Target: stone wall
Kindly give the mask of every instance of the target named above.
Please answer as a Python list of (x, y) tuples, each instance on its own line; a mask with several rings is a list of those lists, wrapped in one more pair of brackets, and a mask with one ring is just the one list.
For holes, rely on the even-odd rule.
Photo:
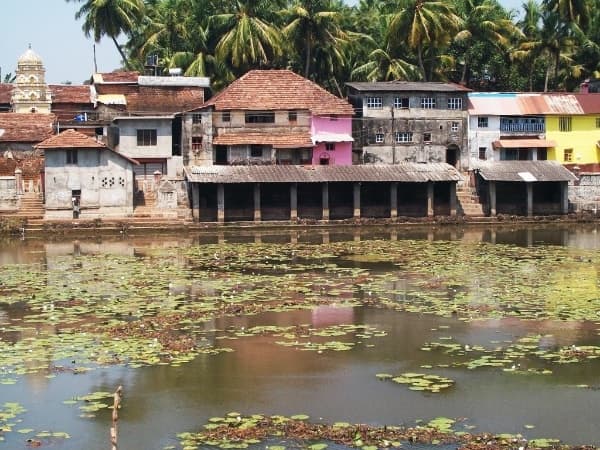
[(579, 176), (579, 182), (569, 186), (569, 201), (573, 204), (575, 211), (597, 211), (600, 207), (600, 173), (581, 173)]
[(18, 198), (16, 186), (16, 180), (14, 176), (0, 176), (0, 211), (13, 211), (18, 209)]

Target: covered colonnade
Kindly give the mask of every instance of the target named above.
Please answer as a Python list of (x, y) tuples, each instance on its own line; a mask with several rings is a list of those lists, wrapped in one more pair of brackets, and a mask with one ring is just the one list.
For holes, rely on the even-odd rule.
[(319, 220), (335, 220), (369, 218), (425, 217), (456, 214), (456, 183), (462, 178), (455, 168), (445, 163), (404, 163), (395, 165), (331, 166), (270, 165), (264, 166), (194, 166), (186, 168), (186, 176), (189, 187), (193, 216), (195, 220), (203, 222), (274, 221)]

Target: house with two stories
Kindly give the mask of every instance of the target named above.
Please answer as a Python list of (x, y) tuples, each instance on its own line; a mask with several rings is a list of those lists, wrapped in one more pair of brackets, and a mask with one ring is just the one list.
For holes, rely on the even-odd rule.
[(292, 165), (352, 165), (351, 149), (352, 145), (351, 126), (352, 106), (344, 100), (333, 95), (314, 83), (289, 70), (251, 70), (208, 101), (203, 106), (186, 114), (186, 120), (191, 131), (191, 141), (186, 143), (192, 150), (191, 165), (250, 165), (269, 164)]
[(355, 162), (362, 163), (396, 164), (401, 162), (434, 163), (447, 163), (460, 169), (468, 168), (467, 137), (467, 95), (470, 90), (461, 85), (451, 83), (393, 81), (389, 82), (356, 82), (346, 83), (349, 90), (348, 97), (356, 112), (353, 123)]
[(469, 147), (472, 161), (483, 160), (499, 161), (508, 160), (552, 160), (560, 162), (571, 169), (576, 166), (583, 171), (598, 171), (600, 160), (600, 151), (598, 145), (600, 138), (600, 94), (590, 93), (470, 93), (469, 98)]

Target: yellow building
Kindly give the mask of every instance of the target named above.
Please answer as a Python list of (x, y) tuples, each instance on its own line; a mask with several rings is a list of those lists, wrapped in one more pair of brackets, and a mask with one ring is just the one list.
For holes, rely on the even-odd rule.
[(581, 172), (591, 171), (596, 172), (600, 170), (600, 94), (589, 93), (585, 94), (544, 94), (546, 126), (546, 139), (555, 143), (554, 147), (548, 150), (548, 159), (558, 161), (570, 168), (577, 166)]

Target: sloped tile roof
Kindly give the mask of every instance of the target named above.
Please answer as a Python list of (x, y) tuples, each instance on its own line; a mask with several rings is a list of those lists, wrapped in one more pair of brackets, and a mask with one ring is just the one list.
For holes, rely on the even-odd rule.
[(92, 103), (91, 92), (91, 87), (88, 85), (48, 85), (52, 95), (52, 103), (69, 103), (90, 104)]
[(573, 181), (577, 179), (572, 173), (561, 164), (556, 161), (488, 161), (476, 163), (475, 168), (485, 180), (492, 181), (517, 182), (535, 181), (541, 182)]
[(311, 81), (289, 70), (253, 70), (248, 72), (211, 99), (204, 105), (213, 105), (218, 110), (309, 110), (315, 115), (353, 115), (353, 107), (345, 100), (335, 96)]
[(14, 85), (10, 83), (0, 83), (0, 104), (10, 104)]
[(461, 176), (455, 168), (445, 163), (403, 163), (392, 165), (315, 166), (274, 165), (258, 166), (194, 166), (185, 168), (186, 176), (190, 182), (205, 183), (249, 183), (254, 182), (275, 183), (297, 182), (302, 183), (337, 182), (412, 182), (445, 181), (461, 181)]
[(75, 148), (79, 149), (88, 148), (106, 148), (105, 144), (72, 129), (68, 129), (57, 135), (52, 136), (36, 145), (35, 148), (42, 149), (62, 149)]
[(144, 113), (169, 113), (180, 112), (198, 108), (204, 103), (204, 90), (200, 87), (158, 87), (140, 86), (136, 92), (126, 94), (127, 110), (133, 113), (143, 112)]
[(2, 113), (0, 116), (0, 131), (0, 142), (14, 142), (35, 143), (43, 141), (52, 135), (54, 131), (54, 124), (56, 120), (56, 116), (52, 114), (24, 113)]
[(275, 148), (312, 148), (313, 144), (309, 132), (281, 132), (277, 133), (261, 132), (229, 132), (213, 137), (213, 145), (250, 145), (254, 144), (261, 145), (271, 145)]

